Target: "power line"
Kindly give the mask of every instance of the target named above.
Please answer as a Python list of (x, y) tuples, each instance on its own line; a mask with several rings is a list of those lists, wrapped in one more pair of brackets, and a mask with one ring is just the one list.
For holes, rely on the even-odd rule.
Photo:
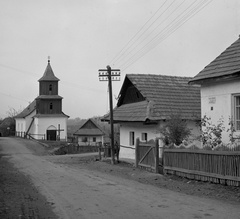
[[(127, 60), (123, 65), (124, 66), (131, 61), (134, 57), (135, 56), (136, 56), (139, 52), (141, 56), (142, 52), (144, 55), (145, 50), (147, 50), (149, 45), (151, 46), (151, 42), (153, 48), (161, 42), (157, 43), (159, 38), (157, 37), (161, 36), (161, 34), (167, 33), (168, 35), (169, 28), (171, 31), (172, 26), (176, 24), (174, 22), (176, 21), (177, 24), (181, 19), (182, 21), (182, 17), (181, 16), (179, 20), (179, 16), (178, 16), (172, 21), (171, 22), (171, 23), (166, 26), (148, 42), (140, 49)], [(185, 16), (184, 13), (197, 1), (195, 1), (182, 12), (181, 13), (180, 15), (183, 15), (183, 17)], [(198, 7), (198, 6), (199, 5), (195, 6)], [(153, 42), (155, 43), (152, 43)]]
[[(88, 86), (78, 85), (80, 84), (64, 81), (64, 80), (62, 81), (61, 79), (60, 83), (61, 83), (65, 86), (71, 87), (75, 87), (79, 89), (79, 88), (85, 90), (96, 92), (105, 92), (99, 89), (93, 88), (92, 88)], [(27, 71), (12, 67), (13, 66), (10, 66), (3, 64), (0, 63), (0, 66), (8, 69), (14, 70), (15, 72), (19, 72), (23, 74), (31, 75), (32, 77), (37, 78), (38, 74), (32, 73)]]
[[(134, 63), (140, 58), (146, 54), (151, 50), (156, 47), (156, 45), (160, 44), (161, 42), (167, 38), (178, 29), (185, 23), (201, 10), (207, 6), (212, 0), (208, 2), (207, 1), (203, 1), (199, 3), (188, 11), (187, 10), (187, 9), (182, 13), (180, 19), (179, 18), (179, 17), (176, 18), (167, 26), (153, 38), (139, 50), (134, 54), (125, 62), (123, 64), (121, 68), (122, 70), (123, 71)], [(190, 7), (189, 5), (188, 9)]]
[[(149, 33), (148, 34), (145, 38), (138, 43), (135, 47), (130, 50), (126, 56), (130, 55), (131, 53), (132, 52), (141, 44), (146, 40), (147, 40), (148, 37), (151, 36), (152, 33), (162, 24), (163, 24), (163, 22), (169, 18), (175, 11), (177, 11), (184, 2), (185, 0), (178, 5), (176, 7), (166, 18), (162, 20), (160, 24), (159, 24)], [(165, 12), (169, 7), (164, 11)], [(172, 5), (171, 3), (170, 7)]]
[(1, 92), (0, 93), (0, 94), (8, 97), (9, 99), (9, 97), (15, 99), (19, 100), (30, 103), (31, 102), (27, 100), (19, 97), (13, 96), (12, 95)]
[(150, 21), (158, 12), (165, 4), (167, 1), (168, 0), (165, 0), (165, 1), (158, 9), (150, 18), (151, 19), (146, 20), (148, 21), (144, 23), (144, 24), (139, 30), (127, 43), (123, 48), (110, 62), (111, 63), (115, 61), (116, 59), (118, 60), (120, 55), (120, 58), (123, 54), (122, 53), (125, 49), (134, 39), (143, 29)]
[[(177, 22), (183, 18), (181, 16), (179, 20), (179, 16), (176, 16), (174, 20), (170, 21), (172, 22), (166, 26), (147, 43), (140, 49), (127, 60), (123, 65), (127, 65), (125, 64), (128, 63), (133, 59), (136, 54), (140, 53), (140, 54), (144, 52), (144, 49), (147, 50), (149, 45), (151, 45), (151, 42), (152, 44), (154, 49), (157, 39), (158, 41), (158, 37), (162, 34), (169, 31), (169, 29), (173, 26), (174, 22), (179, 23)], [(195, 1), (182, 12), (181, 12), (180, 16), (184, 15), (184, 13), (197, 1)], [(153, 41), (154, 43), (152, 43)]]

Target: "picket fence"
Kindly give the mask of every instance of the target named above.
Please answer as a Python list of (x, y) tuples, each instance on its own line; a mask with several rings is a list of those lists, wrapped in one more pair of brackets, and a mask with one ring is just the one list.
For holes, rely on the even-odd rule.
[(204, 181), (208, 181), (227, 185), (240, 186), (240, 151), (206, 151), (202, 150), (182, 149), (164, 149), (163, 164), (165, 173), (173, 174), (191, 179), (199, 180)]

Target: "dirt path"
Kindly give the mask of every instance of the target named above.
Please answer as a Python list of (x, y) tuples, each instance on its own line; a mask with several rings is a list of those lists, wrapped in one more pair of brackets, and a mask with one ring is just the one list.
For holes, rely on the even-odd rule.
[[(61, 218), (122, 218), (240, 218), (240, 209), (238, 204), (227, 204), (223, 202), (186, 195), (148, 185), (148, 186), (134, 181), (100, 173), (95, 171), (84, 168), (73, 168), (69, 165), (61, 164), (53, 161), (60, 158), (34, 155), (27, 147), (24, 140), (12, 138), (1, 138), (0, 145), (2, 149), (2, 155), (10, 157), (10, 162), (14, 164), (19, 170), (29, 176), (39, 191), (47, 198), (48, 202), (53, 203), (55, 213)], [(31, 143), (35, 150), (39, 145)], [(44, 149), (41, 154), (44, 155)]]

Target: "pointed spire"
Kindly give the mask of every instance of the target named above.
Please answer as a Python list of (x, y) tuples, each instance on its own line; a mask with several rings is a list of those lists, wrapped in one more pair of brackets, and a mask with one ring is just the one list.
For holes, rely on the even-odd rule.
[(42, 77), (38, 80), (39, 82), (42, 81), (59, 81), (59, 80), (54, 74), (50, 64), (50, 56), (48, 56), (48, 63), (44, 73), (43, 77)]

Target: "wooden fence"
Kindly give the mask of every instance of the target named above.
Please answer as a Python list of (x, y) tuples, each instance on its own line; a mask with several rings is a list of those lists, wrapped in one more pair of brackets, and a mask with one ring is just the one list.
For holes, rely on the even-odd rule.
[(164, 154), (163, 159), (164, 169), (165, 173), (175, 174), (176, 175), (186, 177), (192, 179), (206, 181), (228, 185), (240, 186), (240, 151), (206, 151), (202, 150), (182, 149), (164, 149)]

